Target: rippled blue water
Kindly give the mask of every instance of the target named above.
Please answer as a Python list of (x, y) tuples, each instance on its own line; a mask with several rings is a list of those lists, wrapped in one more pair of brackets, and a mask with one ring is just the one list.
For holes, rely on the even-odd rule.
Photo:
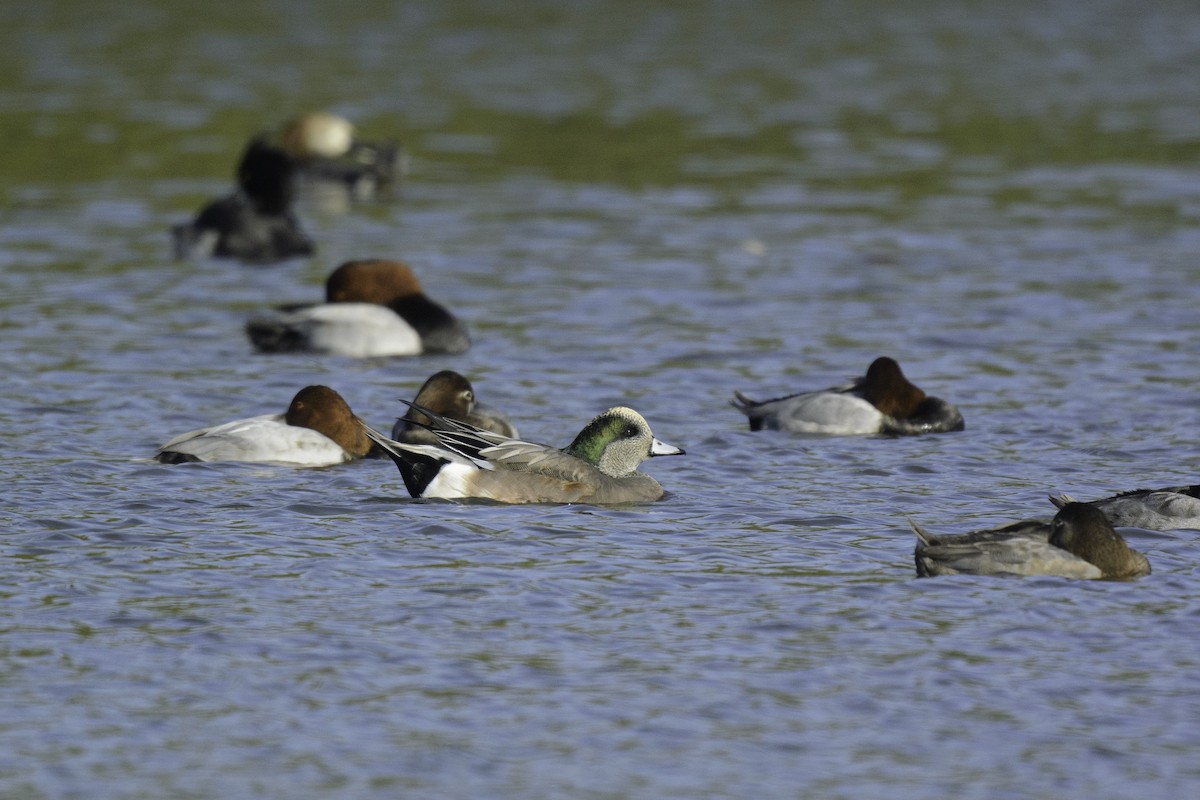
[[(1196, 353), (1200, 343), (1200, 11), (1188, 4), (850, 4), (526, 5), (516, 10), (467, 3), (325, 6), (292, 2), (193, 19), (185, 6), (40, 4), (8, 10), (0, 94), (9, 148), (0, 218), (1, 408), (4, 436), (0, 603), (0, 795), (7, 797), (822, 797), (1189, 797), (1200, 784), (1197, 532), (1129, 532), (1155, 572), (1137, 583), (913, 577), (907, 516), (946, 532), (1050, 513), (1050, 490), (1088, 498), (1127, 488), (1197, 482)], [(687, 456), (647, 464), (670, 494), (647, 508), (507, 507), (410, 502), (391, 463), (372, 460), (319, 471), (248, 465), (159, 466), (146, 458), (180, 431), (282, 408), (303, 384), (333, 385), (363, 417), (384, 430), (428, 374), (445, 367), (470, 375), (482, 400), (510, 411), (527, 438), (564, 445), (598, 409), (631, 404)], [(300, 211), (321, 253), (273, 268), (170, 261), (166, 229), (226, 187), (234, 156), (249, 132), (319, 102), (406, 138), (413, 170), (397, 199), (334, 213), (309, 200)], [(470, 322), (476, 345), (462, 357), (377, 361), (251, 355), (240, 326), (263, 305), (317, 298), (324, 275), (344, 259), (376, 255), (407, 259), (434, 296)], [(808, 438), (752, 433), (728, 403), (734, 388), (762, 397), (840, 382), (886, 352), (919, 384), (963, 409), (965, 432), (924, 438)]]

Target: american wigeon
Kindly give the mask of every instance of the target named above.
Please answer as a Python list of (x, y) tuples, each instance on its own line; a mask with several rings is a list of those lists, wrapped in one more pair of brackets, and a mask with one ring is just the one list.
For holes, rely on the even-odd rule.
[(429, 429), (430, 419), (415, 408), (426, 408), (446, 418), (467, 423), (480, 429), (497, 433), (510, 438), (517, 438), (520, 432), (503, 411), (486, 407), (478, 402), (473, 387), (468, 379), (453, 370), (443, 370), (428, 378), (422, 386), (413, 401), (414, 409), (396, 421), (391, 434), (393, 440), (408, 444), (436, 444), (438, 440), (435, 434)]
[(327, 386), (313, 385), (302, 389), (294, 397), (285, 413), (262, 415), (188, 432), (174, 438), (159, 448), (155, 458), (162, 463), (173, 464), (200, 461), (270, 462), (306, 466), (326, 466), (365, 457), (372, 449), (372, 443), (363, 431), (361, 423), (341, 396)]
[(920, 434), (963, 430), (964, 421), (958, 409), (946, 401), (930, 396), (906, 379), (896, 361), (888, 357), (879, 357), (871, 364), (866, 375), (845, 384), (818, 391), (803, 392), (765, 401), (756, 401), (737, 391), (734, 406), (748, 416), (751, 431), (769, 429), (800, 433), (839, 435), (884, 433), (893, 434)]
[(1101, 512), (1084, 504), (1068, 502), (1049, 523), (1029, 519), (998, 528), (957, 535), (936, 536), (909, 520), (918, 540), (914, 554), (917, 576), (963, 574), (996, 575), (1051, 576), (1085, 579), (1128, 579), (1150, 574), (1150, 565), (1145, 556), (1129, 547)]
[(238, 192), (206, 205), (193, 222), (175, 226), (172, 230), (177, 258), (214, 256), (235, 258), (250, 263), (266, 263), (312, 254), (315, 248), (311, 240), (302, 230), (292, 210), (295, 165), (289, 154), (259, 138), (251, 142), (241, 158), (237, 171)]
[[(1113, 526), (1135, 527), (1162, 531), (1178, 529), (1200, 529), (1200, 485), (1192, 485), (1149, 490), (1136, 490), (1085, 503), (1103, 512)], [(1048, 497), (1056, 507), (1061, 508), (1076, 501), (1066, 493)]]
[(272, 316), (250, 319), (245, 329), (254, 346), (264, 352), (316, 352), (357, 357), (405, 356), (426, 353), (461, 353), (469, 347), (470, 341), (465, 325), (446, 309), (425, 295), (416, 277), (408, 266), (397, 261), (371, 259), (350, 261), (342, 265), (329, 276), (326, 283), (326, 303), (310, 305), (285, 306)]
[(656, 480), (636, 470), (641, 462), (651, 457), (683, 454), (683, 450), (655, 439), (643, 416), (626, 407), (611, 408), (591, 420), (568, 447), (561, 449), (511, 438), (450, 419), (407, 403), (429, 419), (429, 428), (438, 439), (437, 445), (407, 444), (393, 441), (364, 426), (367, 434), (397, 464), (409, 492), (414, 498), (485, 499), (506, 503), (563, 503), (616, 504), (650, 502), (661, 498), (664, 490)]

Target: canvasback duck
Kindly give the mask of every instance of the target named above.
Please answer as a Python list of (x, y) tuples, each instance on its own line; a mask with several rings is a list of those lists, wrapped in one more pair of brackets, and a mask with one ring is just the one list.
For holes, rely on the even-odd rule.
[(964, 421), (958, 409), (946, 401), (930, 396), (906, 379), (896, 361), (887, 357), (880, 357), (873, 362), (864, 376), (842, 385), (823, 390), (804, 392), (765, 401), (756, 401), (737, 391), (733, 405), (749, 417), (750, 430), (774, 429), (797, 433), (843, 435), (884, 433), (910, 435), (964, 430)]
[[(1133, 527), (1163, 531), (1179, 529), (1200, 529), (1200, 485), (1191, 485), (1149, 490), (1136, 490), (1085, 503), (1103, 512), (1113, 526)], [(1058, 509), (1076, 501), (1066, 493), (1048, 497)]]
[(245, 329), (254, 346), (264, 352), (313, 352), (358, 357), (406, 356), (427, 353), (462, 353), (469, 347), (470, 341), (465, 325), (444, 308), (426, 296), (411, 269), (401, 262), (384, 260), (357, 260), (342, 264), (326, 281), (326, 303), (283, 307), (273, 316), (250, 319)]
[(1086, 579), (1128, 579), (1148, 575), (1152, 569), (1144, 555), (1130, 548), (1101, 512), (1085, 504), (1069, 503), (1062, 507), (1051, 523), (1028, 520), (997, 528), (956, 535), (935, 536), (909, 520), (918, 540), (914, 554), (917, 576), (929, 576), (960, 574), (1046, 576)]
[(623, 406), (609, 409), (591, 420), (568, 447), (562, 449), (511, 438), (442, 416), (402, 400), (429, 419), (428, 429), (439, 439), (436, 445), (409, 444), (393, 441), (364, 426), (367, 434), (396, 464), (413, 498), (484, 499), (505, 503), (563, 503), (614, 504), (653, 502), (665, 494), (658, 481), (636, 470), (641, 462), (651, 457), (684, 454), (682, 449), (656, 440), (643, 416)]
[(312, 254), (315, 248), (311, 240), (302, 230), (292, 210), (294, 195), (294, 162), (288, 154), (258, 138), (251, 142), (241, 158), (237, 172), (238, 189), (234, 194), (208, 204), (192, 223), (177, 225), (172, 230), (177, 258), (217, 256), (235, 258), (250, 263), (268, 263)]
[[(429, 409), (445, 418), (464, 422), (477, 428), (516, 439), (520, 434), (507, 415), (502, 411), (484, 406), (477, 402), (473, 387), (467, 378), (452, 370), (443, 370), (430, 377), (422, 386), (413, 401), (413, 406)], [(398, 419), (392, 430), (392, 440), (408, 444), (437, 444), (437, 436), (428, 428), (432, 421), (419, 411), (410, 410), (406, 416)]]
[(399, 180), (403, 172), (403, 157), (401, 148), (393, 142), (369, 142), (359, 139), (354, 125), (343, 117), (327, 112), (314, 112), (295, 116), (283, 126), (279, 138), (280, 146), (297, 161), (299, 177), (306, 182), (329, 183), (343, 187), (354, 199), (371, 199)]
[(188, 432), (174, 438), (158, 449), (155, 459), (163, 463), (232, 461), (249, 462), (269, 462), (302, 466), (328, 466), (368, 456), (373, 445), (363, 431), (360, 422), (340, 394), (326, 386), (312, 385), (304, 388), (296, 394), (285, 413), (262, 415)]

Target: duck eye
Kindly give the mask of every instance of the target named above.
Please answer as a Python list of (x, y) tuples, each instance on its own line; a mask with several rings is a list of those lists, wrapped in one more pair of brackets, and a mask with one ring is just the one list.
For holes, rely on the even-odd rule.
[(639, 431), (636, 426), (630, 425), (625, 428), (623, 432), (623, 436), (627, 438), (635, 438), (639, 435)]

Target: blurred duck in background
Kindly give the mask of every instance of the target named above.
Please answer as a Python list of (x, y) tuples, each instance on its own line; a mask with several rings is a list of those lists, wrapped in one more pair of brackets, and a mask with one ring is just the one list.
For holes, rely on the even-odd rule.
[(264, 352), (301, 352), (322, 353), (360, 358), (416, 355), (424, 353), (460, 353), (469, 348), (470, 341), (466, 326), (450, 312), (427, 296), (410, 268), (402, 262), (373, 259), (345, 262), (327, 278), (325, 303), (283, 306), (270, 315), (250, 319), (245, 328), (254, 347)]
[(285, 124), (279, 133), (279, 144), (296, 162), (301, 183), (319, 190), (341, 189), (350, 200), (367, 200), (379, 198), (398, 183), (404, 172), (404, 157), (402, 148), (394, 142), (370, 142), (359, 139), (354, 125), (343, 117), (323, 111), (298, 115)]
[(172, 229), (176, 258), (210, 257), (235, 258), (247, 263), (269, 263), (313, 254), (315, 248), (312, 241), (302, 230), (292, 210), (295, 193), (295, 162), (289, 154), (260, 137), (252, 140), (243, 153), (236, 172), (238, 189), (227, 197), (213, 201), (204, 207), (193, 222), (176, 226)]

